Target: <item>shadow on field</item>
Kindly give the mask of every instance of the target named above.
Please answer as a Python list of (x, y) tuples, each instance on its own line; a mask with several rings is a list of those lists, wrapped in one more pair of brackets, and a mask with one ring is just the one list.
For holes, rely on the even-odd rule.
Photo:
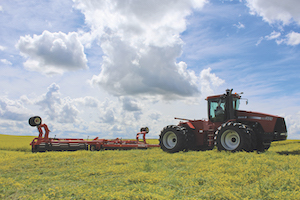
[(282, 146), (294, 144), (300, 143), (300, 141), (293, 141), (292, 140), (285, 142), (280, 142), (282, 143), (278, 142), (279, 143), (275, 142), (274, 145), (272, 142), (272, 146)]
[(275, 152), (281, 155), (300, 155), (300, 150), (295, 150), (293, 151), (285, 151)]

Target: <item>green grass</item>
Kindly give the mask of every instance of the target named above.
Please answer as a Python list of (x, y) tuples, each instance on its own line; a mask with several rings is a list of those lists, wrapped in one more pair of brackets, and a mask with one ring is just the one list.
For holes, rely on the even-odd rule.
[[(93, 152), (87, 151), (32, 153), (27, 151), (0, 150), (0, 199), (299, 199), (300, 193), (300, 178), (299, 163), (300, 141), (289, 140), (281, 142), (273, 142), (268, 152), (260, 154), (240, 152), (236, 153), (224, 152), (219, 152), (215, 149), (211, 151), (197, 152), (193, 151), (170, 154), (163, 152), (159, 147), (146, 150), (110, 151), (103, 151)], [(158, 142), (154, 139), (151, 143)]]

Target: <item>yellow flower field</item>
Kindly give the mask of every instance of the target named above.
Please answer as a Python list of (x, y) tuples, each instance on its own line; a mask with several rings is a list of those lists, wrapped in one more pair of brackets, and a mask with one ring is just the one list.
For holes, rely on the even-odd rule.
[[(146, 150), (133, 150), (121, 151), (117, 150), (92, 152), (88, 151), (62, 152), (31, 153), (29, 144), (32, 138), (21, 137), (20, 141), (12, 136), (5, 136), (11, 143), (18, 141), (18, 143), (9, 145), (1, 134), (0, 136), (0, 190), (0, 199), (281, 199), (300, 199), (300, 174), (299, 167), (300, 141), (294, 140), (289, 140), (282, 142), (273, 142), (269, 151), (261, 154), (240, 152), (239, 153), (219, 152), (217, 150), (198, 152), (193, 151), (170, 154), (163, 152), (159, 147)], [(28, 149), (21, 150), (24, 145), (28, 145)], [(7, 146), (9, 150), (2, 150)], [(159, 142), (153, 139), (152, 143)]]
[(35, 136), (20, 136), (4, 135), (0, 134), (0, 150), (7, 150), (20, 151), (31, 152), (31, 146), (29, 145)]

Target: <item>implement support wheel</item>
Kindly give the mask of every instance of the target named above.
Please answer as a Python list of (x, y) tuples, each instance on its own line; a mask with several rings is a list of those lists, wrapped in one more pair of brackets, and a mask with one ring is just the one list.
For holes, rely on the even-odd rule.
[(91, 145), (90, 147), (90, 151), (96, 151), (97, 149), (96, 150), (96, 145)]

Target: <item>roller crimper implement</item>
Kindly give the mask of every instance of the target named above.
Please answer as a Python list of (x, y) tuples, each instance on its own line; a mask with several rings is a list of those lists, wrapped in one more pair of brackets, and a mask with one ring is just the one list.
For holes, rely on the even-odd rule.
[[(97, 137), (92, 140), (79, 139), (71, 138), (49, 138), (50, 130), (46, 124), (42, 124), (42, 120), (40, 116), (36, 116), (29, 119), (29, 125), (37, 127), (39, 133), (38, 137), (33, 139), (33, 140), (30, 144), (32, 147), (32, 152), (58, 151), (66, 151), (87, 150), (96, 151), (100, 150), (117, 149), (121, 150), (128, 149), (146, 149), (152, 147), (160, 147), (159, 145), (151, 144), (146, 143), (146, 135), (149, 131), (149, 127), (144, 127), (139, 130), (141, 131), (136, 134), (136, 140), (123, 140), (118, 138), (110, 140), (106, 139), (100, 139)], [(143, 139), (142, 142), (139, 138), (140, 135), (143, 135)]]

